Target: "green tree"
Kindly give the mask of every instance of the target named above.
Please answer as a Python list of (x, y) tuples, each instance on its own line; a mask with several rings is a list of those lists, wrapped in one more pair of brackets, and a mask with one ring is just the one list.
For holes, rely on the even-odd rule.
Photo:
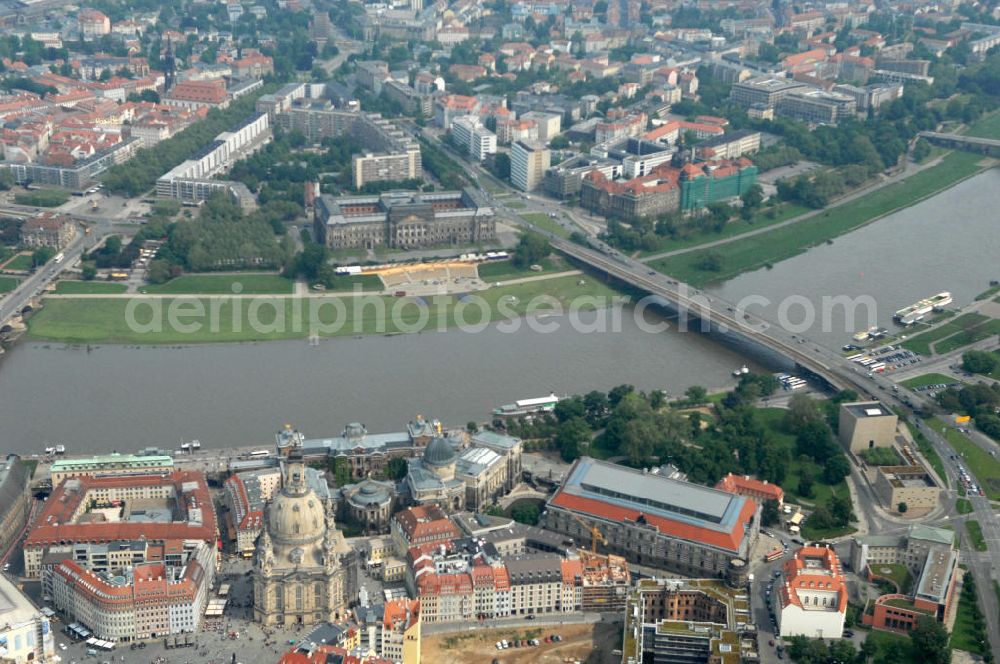
[(521, 236), (518, 245), (515, 247), (512, 262), (519, 267), (527, 267), (533, 264), (537, 264), (551, 254), (551, 247), (547, 239), (543, 236), (537, 233), (530, 231), (525, 231)]
[(829, 510), (833, 525), (837, 527), (844, 527), (854, 520), (854, 516), (850, 497), (837, 494), (833, 494), (827, 502), (827, 507)]
[(580, 397), (575, 395), (559, 401), (554, 408), (553, 413), (559, 422), (565, 422), (571, 419), (584, 417), (586, 413), (586, 406), (584, 400)]
[(610, 406), (607, 395), (601, 392), (595, 390), (590, 392), (584, 396), (583, 400), (585, 409), (585, 417), (587, 421), (592, 427), (596, 427), (602, 424), (610, 411)]
[(329, 462), (329, 468), (334, 477), (335, 483), (338, 488), (352, 483), (352, 474), (350, 461), (346, 458), (337, 456)]
[(580, 417), (574, 417), (560, 424), (555, 436), (555, 442), (560, 452), (561, 458), (566, 462), (572, 461), (580, 456), (582, 445), (590, 441), (591, 431), (586, 421)]
[(560, 150), (568, 148), (570, 145), (570, 141), (565, 135), (561, 134), (556, 136), (549, 141), (549, 147), (555, 150)]
[(906, 503), (904, 502), (900, 502), (897, 506), (897, 511), (902, 514), (907, 512), (908, 511), (908, 507)]
[(540, 517), (540, 509), (535, 503), (526, 503), (522, 502), (514, 506), (511, 510), (511, 516), (515, 521), (529, 525), (536, 525)]
[(405, 459), (401, 457), (392, 457), (386, 464), (385, 469), (385, 473), (388, 478), (397, 481), (402, 480), (406, 475), (408, 469), (408, 465)]
[(805, 395), (798, 394), (793, 396), (790, 400), (782, 421), (782, 428), (787, 432), (793, 434), (797, 433), (809, 423), (821, 421), (823, 419), (815, 400)]
[(1000, 363), (1000, 356), (994, 353), (984, 351), (972, 350), (962, 354), (962, 366), (964, 370), (971, 373), (984, 374), (989, 374), (995, 370)]
[(910, 632), (913, 655), (912, 660), (926, 664), (951, 664), (951, 650), (949, 646), (949, 635), (945, 627), (935, 619), (928, 616), (919, 616), (916, 627)]
[(170, 265), (168, 261), (160, 259), (151, 261), (148, 268), (146, 277), (148, 282), (154, 284), (163, 284), (171, 278), (170, 269)]
[(496, 153), (492, 159), (492, 172), (500, 179), (509, 179), (511, 172), (511, 163), (510, 156), (505, 153)]
[(760, 184), (755, 184), (740, 196), (744, 209), (754, 210), (760, 207), (764, 199), (763, 189)]
[(839, 663), (846, 664), (856, 661), (858, 656), (857, 648), (851, 640), (832, 638), (828, 645), (828, 663), (835, 664)]
[(685, 395), (688, 401), (693, 404), (699, 404), (704, 402), (707, 396), (707, 390), (703, 386), (697, 385), (692, 385), (685, 391)]
[(827, 456), (826, 452), (831, 442), (831, 433), (826, 423), (821, 420), (809, 422), (800, 428), (796, 437), (796, 450), (798, 454), (809, 456), (818, 461), (823, 461)]
[(823, 468), (822, 474), (823, 482), (829, 485), (833, 485), (837, 484), (850, 474), (850, 464), (845, 455), (841, 454), (835, 454), (826, 459)]
[(35, 268), (40, 267), (47, 263), (57, 252), (51, 247), (40, 247), (32, 253), (32, 264)]
[(798, 487), (797, 491), (800, 496), (808, 498), (812, 497), (814, 494), (814, 486), (813, 488), (814, 479), (812, 471), (807, 467), (800, 468)]
[(81, 276), (84, 281), (90, 281), (94, 279), (97, 274), (97, 270), (95, 266), (88, 263), (83, 266), (81, 270)]
[(695, 263), (696, 268), (703, 271), (718, 272), (722, 270), (724, 263), (724, 259), (719, 253), (710, 251), (702, 255)]
[(472, 434), (477, 433), (479, 429), (478, 424), (474, 421), (469, 421), (466, 426), (466, 431)]
[(780, 522), (780, 508), (777, 500), (770, 499), (765, 501), (764, 500), (762, 511), (762, 523), (766, 526), (773, 526)]

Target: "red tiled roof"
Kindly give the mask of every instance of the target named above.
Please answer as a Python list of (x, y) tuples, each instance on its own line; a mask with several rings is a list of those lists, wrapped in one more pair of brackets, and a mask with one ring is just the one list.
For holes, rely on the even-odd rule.
[[(840, 563), (836, 553), (832, 547), (806, 546), (800, 548), (790, 560), (786, 561), (783, 567), (785, 580), (780, 595), (783, 607), (792, 604), (801, 608), (802, 604), (798, 594), (798, 588), (804, 591), (819, 590), (838, 593), (837, 609), (841, 612), (846, 612), (848, 596)], [(806, 564), (807, 560), (815, 561), (819, 560), (822, 566), (820, 570), (812, 571)]]
[(775, 500), (782, 501), (784, 493), (781, 487), (775, 484), (741, 475), (737, 475), (730, 473), (718, 481), (715, 488), (731, 493), (740, 494), (744, 494), (749, 493), (755, 495), (761, 494), (766, 495)]
[[(178, 471), (165, 476), (151, 475), (120, 477), (81, 477), (63, 481), (46, 502), (45, 507), (25, 541), (25, 548), (64, 542), (85, 541), (100, 542), (146, 539), (153, 541), (176, 540), (202, 540), (214, 544), (217, 536), (215, 512), (204, 474), (192, 471)], [(90, 491), (102, 488), (117, 488), (174, 485), (180, 509), (190, 510), (196, 508), (201, 509), (202, 521), (199, 526), (188, 522), (154, 523), (137, 522), (73, 523), (73, 515)], [(194, 483), (194, 490), (186, 492), (181, 488), (188, 483)], [(79, 483), (79, 490), (66, 490), (69, 483)]]
[(749, 522), (756, 512), (756, 505), (752, 500), (747, 499), (733, 529), (728, 532), (708, 529), (659, 516), (647, 514), (632, 508), (624, 507), (595, 499), (569, 494), (561, 489), (550, 502), (556, 506), (608, 520), (622, 522), (636, 522), (641, 515), (647, 524), (654, 526), (663, 534), (677, 538), (706, 544), (731, 551), (738, 551), (743, 538), (745, 524)]
[(450, 540), (461, 536), (456, 526), (447, 518), (442, 510), (436, 505), (412, 507), (399, 513), (394, 517), (400, 526), (409, 543), (417, 543), (440, 540)]

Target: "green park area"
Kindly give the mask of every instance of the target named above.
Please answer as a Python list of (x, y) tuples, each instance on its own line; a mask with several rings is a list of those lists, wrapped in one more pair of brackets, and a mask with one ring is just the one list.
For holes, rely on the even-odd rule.
[[(29, 320), (29, 334), (36, 339), (86, 343), (100, 342), (160, 344), (252, 341), (308, 337), (312, 329), (321, 336), (399, 333), (438, 329), (464, 323), (470, 326), (526, 314), (545, 314), (556, 301), (565, 311), (577, 297), (610, 298), (617, 293), (591, 277), (568, 276), (489, 289), (476, 294), (477, 298), (444, 296), (425, 301), (419, 298), (398, 298), (385, 296), (339, 297), (334, 295), (304, 298), (281, 297), (265, 298), (187, 298), (177, 301), (172, 298), (51, 299)], [(167, 324), (170, 309), (172, 305), (189, 313), (178, 318), (182, 324), (197, 327), (187, 330)], [(571, 306), (581, 309), (594, 309), (595, 301), (588, 299)], [(158, 313), (163, 325), (153, 322)], [(547, 297), (541, 305), (534, 298)], [(146, 332), (142, 326), (155, 329)]]
[(127, 288), (124, 284), (95, 281), (71, 281), (63, 280), (56, 283), (55, 293), (60, 295), (95, 294), (117, 294), (126, 292)]
[(377, 292), (385, 290), (385, 286), (380, 277), (373, 274), (359, 274), (357, 275), (335, 276), (333, 290), (339, 292), (351, 292), (358, 289), (368, 292)]
[(538, 227), (555, 235), (565, 238), (569, 238), (570, 231), (560, 225), (557, 219), (550, 218), (548, 215), (540, 213), (528, 213), (520, 215), (522, 219)]
[(872, 565), (871, 570), (876, 576), (887, 580), (893, 584), (895, 588), (895, 592), (907, 594), (910, 588), (912, 581), (912, 576), (905, 565), (896, 563), (888, 563), (884, 564)]
[(19, 254), (8, 261), (3, 267), (6, 270), (16, 270), (27, 271), (32, 269), (33, 263), (31, 253), (27, 254)]
[[(943, 353), (973, 342), (978, 340), (977, 336), (983, 334), (978, 338), (984, 338), (993, 326), (989, 317), (978, 313), (970, 312), (951, 319), (941, 325), (906, 339), (901, 345), (905, 348), (922, 355), (930, 355), (934, 353)], [(944, 349), (947, 344), (948, 351)]]
[(995, 113), (984, 116), (965, 131), (963, 133), (970, 136), (982, 138), (991, 138), (995, 139), (1000, 138), (1000, 113)]
[(541, 272), (532, 271), (529, 267), (522, 267), (515, 264), (510, 260), (483, 263), (478, 266), (479, 277), (486, 282), (491, 282), (535, 276), (560, 271), (574, 269), (558, 256), (552, 255), (537, 262), (542, 268)]
[(20, 193), (14, 194), (14, 203), (21, 205), (40, 207), (57, 207), (68, 201), (71, 195), (68, 191), (59, 189), (41, 189)]
[(780, 408), (760, 408), (755, 411), (757, 419), (765, 428), (773, 446), (787, 456), (788, 460), (786, 477), (781, 485), (786, 494), (797, 502), (810, 506), (827, 502), (832, 495), (848, 495), (847, 483), (843, 481), (835, 485), (830, 485), (817, 481), (813, 482), (808, 496), (800, 492), (800, 483), (803, 473), (818, 479), (822, 474), (822, 468), (819, 464), (795, 454), (796, 442), (794, 435), (785, 431), (782, 424), (788, 410)]
[(18, 285), (19, 280), (13, 277), (0, 276), (0, 293), (8, 292), (14, 289)]
[(685, 237), (677, 238), (665, 237), (655, 249), (650, 251), (640, 251), (638, 256), (646, 256), (695, 247), (705, 243), (725, 239), (772, 226), (812, 211), (808, 208), (791, 202), (784, 202), (771, 207), (764, 208), (755, 213), (752, 219), (748, 221), (738, 218), (733, 219), (718, 232), (695, 232)]
[(214, 274), (197, 274), (181, 276), (161, 284), (152, 284), (144, 286), (140, 291), (152, 294), (232, 294), (236, 293), (255, 294), (289, 294), (293, 292), (293, 281), (276, 274), (252, 273), (218, 275)]
[(973, 509), (972, 502), (965, 498), (958, 498), (955, 505), (956, 511), (960, 514), (968, 514), (972, 513)]
[(976, 520), (967, 520), (965, 524), (968, 536), (971, 544), (978, 552), (987, 551), (987, 544), (983, 534), (981, 524)]
[(845, 204), (827, 209), (806, 220), (735, 242), (651, 262), (652, 266), (661, 272), (696, 286), (728, 280), (746, 271), (768, 266), (797, 254), (868, 223), (882, 216), (914, 204), (980, 171), (981, 156), (962, 152), (952, 152), (943, 158), (940, 163), (912, 176), (881, 188)]
[(954, 377), (938, 373), (930, 373), (917, 376), (901, 381), (901, 385), (910, 389), (941, 384), (947, 385), (954, 384), (958, 382)]
[(977, 479), (979, 485), (984, 491), (990, 500), (1000, 500), (1000, 461), (991, 455), (954, 428), (947, 425), (938, 418), (932, 418), (927, 421), (927, 425), (943, 435), (958, 455), (962, 457), (968, 469)]

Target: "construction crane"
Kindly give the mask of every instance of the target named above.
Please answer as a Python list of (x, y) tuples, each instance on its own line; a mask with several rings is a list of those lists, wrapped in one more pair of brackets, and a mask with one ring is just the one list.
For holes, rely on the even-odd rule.
[(598, 542), (599, 541), (606, 546), (608, 546), (608, 542), (599, 528), (595, 525), (591, 525), (575, 514), (571, 513), (571, 515), (582, 527), (590, 532), (591, 540), (591, 553), (596, 555)]

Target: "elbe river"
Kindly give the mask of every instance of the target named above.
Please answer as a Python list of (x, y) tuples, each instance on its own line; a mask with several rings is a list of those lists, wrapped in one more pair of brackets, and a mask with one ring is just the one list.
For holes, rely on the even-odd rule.
[[(334, 437), (350, 422), (363, 422), (371, 433), (398, 431), (419, 414), (457, 428), (470, 420), (485, 421), (494, 407), (522, 398), (610, 389), (621, 383), (678, 394), (694, 383), (715, 389), (733, 383), (732, 371), (747, 361), (734, 350), (693, 332), (645, 332), (626, 308), (619, 333), (576, 332), (561, 318), (556, 333), (538, 333), (523, 325), (513, 334), (492, 327), (475, 334), (456, 330), (396, 336), (328, 339), (314, 345), (299, 341), (171, 347), (95, 346), (90, 348), (31, 342), (18, 343), (0, 362), (0, 452), (39, 453), (48, 445), (62, 443), (70, 454), (135, 451), (148, 446), (177, 449), (182, 441), (199, 438), (204, 449), (249, 445), (269, 446), (282, 423), (291, 422), (309, 437)], [(1000, 190), (1000, 171), (992, 169), (921, 203), (772, 267), (748, 273), (709, 291), (732, 301), (761, 295), (772, 303), (749, 310), (776, 321), (782, 300), (793, 294), (797, 302), (785, 305), (790, 321), (800, 323), (808, 301), (816, 308), (817, 320), (806, 336), (834, 348), (850, 341), (851, 333), (872, 323), (890, 327), (892, 311), (944, 290), (953, 292), (956, 307), (966, 304), (1000, 277), (1000, 214), (995, 193)], [(847, 326), (843, 308), (835, 308), (825, 331), (822, 324), (823, 297), (870, 296), (876, 305), (875, 321), (863, 315)]]

